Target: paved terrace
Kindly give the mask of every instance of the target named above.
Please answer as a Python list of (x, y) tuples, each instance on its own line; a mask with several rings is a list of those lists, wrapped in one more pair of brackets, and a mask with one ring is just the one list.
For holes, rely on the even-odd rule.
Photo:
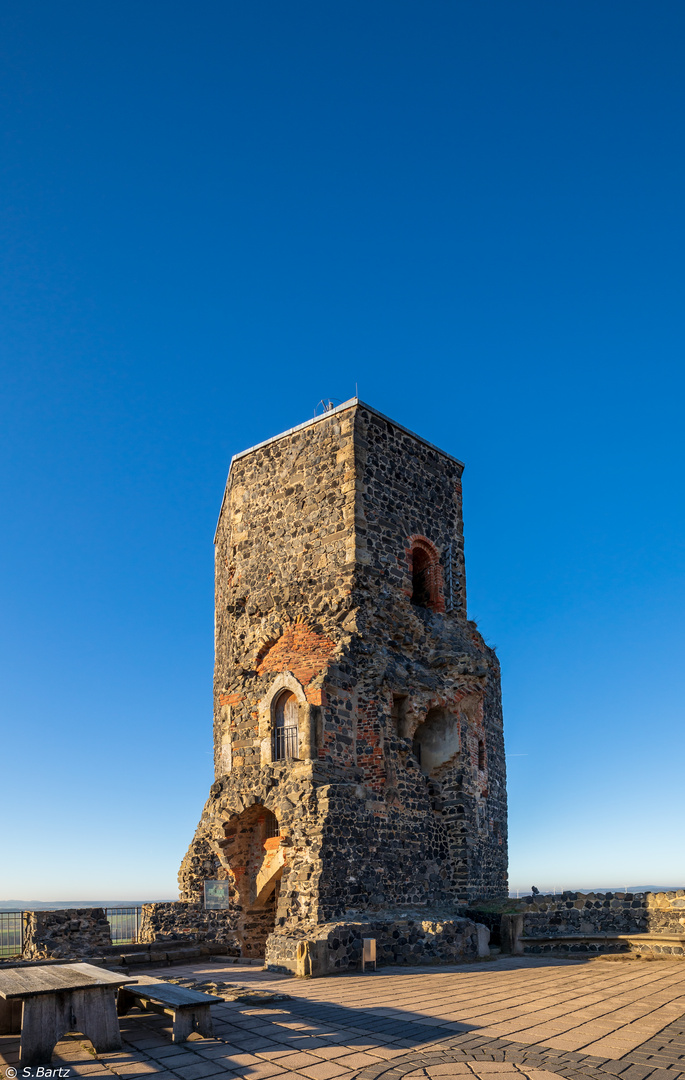
[[(308, 981), (276, 976), (248, 967), (205, 962), (145, 971), (146, 975), (216, 980), (292, 995), (290, 1000), (264, 1005), (229, 1003), (213, 1007), (216, 1038), (210, 1041), (194, 1035), (178, 1047), (170, 1042), (170, 1026), (165, 1017), (134, 1011), (122, 1019), (123, 1052), (98, 1055), (77, 1035), (59, 1042), (51, 1067), (69, 1067), (71, 1076), (99, 1080), (140, 1077), (152, 1080), (202, 1080), (213, 1077), (246, 1080), (399, 1080), (405, 1078), (475, 1077), (481, 1080), (548, 1080), (557, 1075), (572, 1080), (668, 1080), (685, 1079), (685, 961), (623, 962), (597, 959), (586, 962), (546, 959), (502, 958), (490, 963), (438, 968), (381, 968), (378, 973), (345, 975)], [(18, 1060), (18, 1038), (4, 1035), (0, 1040), (0, 1075)]]

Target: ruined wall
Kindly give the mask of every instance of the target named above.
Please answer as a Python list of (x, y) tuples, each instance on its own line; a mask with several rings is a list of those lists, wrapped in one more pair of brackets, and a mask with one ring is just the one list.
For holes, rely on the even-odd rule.
[[(403, 917), (387, 910), (382, 919), (324, 924), (311, 928), (302, 928), (286, 935), (272, 935), (268, 941), (265, 962), (268, 969), (303, 974), (322, 975), (360, 968), (363, 938), (371, 937), (376, 940), (378, 965), (407, 965), (450, 964), (476, 960), (480, 956), (488, 955), (488, 929), (465, 918), (449, 916), (425, 920), (419, 912)], [(305, 942), (310, 958), (310, 970), (303, 973), (297, 957), (298, 946)]]
[[(506, 799), (498, 661), (466, 615), (460, 464), (356, 401), (239, 456), (232, 463), (216, 536), (215, 783), (179, 876), (182, 900), (198, 902), (205, 877), (228, 877), (237, 916), (237, 934), (247, 949), (258, 948), (269, 920), (278, 933), (397, 908), (443, 908), (473, 898), (506, 896)], [(299, 760), (273, 761), (274, 707), (284, 690), (295, 698)], [(431, 601), (424, 607), (412, 602), (412, 569), (428, 559)], [(280, 832), (277, 876), (273, 854), (255, 824), (263, 811), (275, 815)]]
[[(324, 917), (339, 918), (346, 912), (413, 903), (440, 904), (446, 901), (505, 896), (507, 891), (507, 824), (505, 764), (498, 660), (466, 617), (461, 489), (462, 465), (361, 405), (354, 414), (356, 562), (353, 599), (355, 633), (346, 651), (344, 674), (349, 673), (348, 684), (338, 675), (335, 700), (356, 715), (356, 762), (364, 781), (362, 791), (331, 784), (328, 797), (330, 819), (341, 823), (345, 841), (331, 831), (324, 835), (322, 883)], [(410, 544), (420, 535), (438, 553), (445, 611), (432, 611), (412, 604)], [(423, 722), (436, 708), (445, 711), (457, 736), (452, 759), (426, 773), (417, 762), (412, 743)], [(338, 856), (341, 850), (350, 851), (353, 874)]]
[[(320, 921), (318, 882), (320, 870), (320, 839), (323, 829), (322, 817), (318, 804), (321, 773), (315, 772), (313, 762), (274, 762), (261, 768), (243, 767), (214, 784), (197, 831), (196, 838), (183, 862), (179, 876), (183, 899), (201, 901), (201, 875), (207, 862), (211, 858), (219, 868), (206, 875), (230, 880), (230, 902), (240, 925), (255, 917), (258, 869), (251, 863), (261, 845), (263, 862), (268, 856), (266, 838), (255, 832), (260, 826), (260, 815), (265, 811), (275, 816), (282, 832), (280, 839), (284, 855), (275, 908), (269, 909), (270, 927), (303, 921), (315, 923)], [(254, 837), (248, 841), (242, 822), (247, 830), (255, 829)]]
[(112, 945), (110, 926), (103, 908), (83, 908), (48, 911), (28, 911), (24, 913), (24, 946), (21, 959), (30, 960), (84, 957), (102, 955), (102, 950)]
[(226, 944), (226, 955), (240, 955), (240, 949), (235, 930), (236, 917), (233, 911), (206, 911), (201, 903), (164, 902), (143, 904), (138, 941), (142, 943), (154, 943), (174, 941), (182, 944), (187, 941)]
[[(287, 670), (297, 675), (311, 705), (321, 704), (324, 667), (347, 638), (345, 622), (350, 609), (354, 562), (354, 476), (353, 409), (348, 410), (301, 430), (297, 430), (233, 460), (216, 536), (215, 717), (215, 749), (217, 777), (226, 773), (223, 746), (230, 745), (233, 766), (260, 764), (262, 757), (257, 708), (270, 676)], [(322, 738), (333, 749), (337, 744), (336, 709), (329, 709), (323, 721)]]

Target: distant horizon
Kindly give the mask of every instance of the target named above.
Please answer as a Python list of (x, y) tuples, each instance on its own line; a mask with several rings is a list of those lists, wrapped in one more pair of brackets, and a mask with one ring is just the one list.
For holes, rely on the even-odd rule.
[[(559, 886), (539, 887), (539, 895), (560, 895), (566, 892), (591, 893), (630, 893), (676, 891), (685, 889), (685, 884), (645, 884), (641, 885), (586, 886), (567, 885)], [(521, 897), (533, 894), (530, 886), (522, 889), (510, 888), (509, 893), (510, 899), (515, 894)]]
[[(95, 907), (109, 908), (138, 906), (149, 903), (164, 903), (177, 902), (178, 898), (161, 898), (102, 900), (20, 900), (14, 899), (0, 900), (0, 910), (46, 910), (72, 907), (76, 908)], [(685, 890), (685, 884), (647, 884), (641, 885), (587, 886), (540, 887), (539, 895), (561, 895), (566, 892), (587, 893), (628, 893), (665, 892)], [(509, 888), (508, 899), (521, 898), (532, 895), (531, 888), (522, 889)]]
[(6, 910), (15, 904), (18, 909), (30, 910), (32, 906), (37, 908), (48, 909), (52, 906), (65, 908), (70, 907), (124, 907), (137, 906), (148, 903), (162, 903), (177, 902), (179, 897), (157, 897), (159, 898), (103, 900), (105, 899), (93, 900), (70, 899), (66, 900), (22, 900), (14, 899), (0, 900), (0, 909)]

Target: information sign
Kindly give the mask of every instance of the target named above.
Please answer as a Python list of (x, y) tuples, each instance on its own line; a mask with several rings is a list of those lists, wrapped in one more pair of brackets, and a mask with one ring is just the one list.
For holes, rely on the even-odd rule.
[(204, 880), (204, 906), (206, 910), (216, 910), (227, 909), (229, 906), (229, 882), (226, 880)]

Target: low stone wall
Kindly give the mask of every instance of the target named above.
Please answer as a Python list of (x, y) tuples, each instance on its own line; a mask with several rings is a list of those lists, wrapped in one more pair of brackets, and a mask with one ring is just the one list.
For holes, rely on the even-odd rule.
[[(559, 896), (540, 895), (509, 903), (510, 911), (502, 915), (501, 933), (503, 950), (522, 954), (632, 952), (641, 954), (685, 956), (685, 941), (658, 941), (659, 937), (685, 938), (685, 889), (670, 892), (646, 893), (564, 893)], [(613, 940), (622, 935), (649, 935), (651, 940), (642, 939), (636, 942)]]
[(50, 911), (28, 911), (24, 913), (24, 946), (21, 958), (27, 960), (50, 959), (66, 959), (102, 955), (102, 950), (112, 946), (110, 927), (103, 908), (81, 908)]
[(305, 976), (323, 975), (361, 967), (362, 939), (368, 937), (377, 939), (377, 964), (407, 965), (450, 964), (473, 960), (489, 954), (487, 928), (464, 918), (454, 917), (445, 920), (427, 919), (418, 916), (386, 921), (364, 921), (326, 924), (300, 930), (271, 934), (267, 940), (265, 962), (267, 970), (286, 971)]
[(645, 893), (647, 912), (647, 928), (650, 933), (679, 933), (685, 935), (685, 889), (672, 892)]
[(180, 942), (191, 941), (226, 945), (226, 955), (240, 956), (241, 951), (235, 932), (235, 915), (230, 911), (207, 911), (200, 903), (181, 902), (143, 904), (138, 942), (147, 943), (174, 941)]
[(526, 899), (518, 908), (524, 913), (523, 931), (525, 935), (532, 934), (551, 936), (561, 936), (575, 933), (582, 934), (608, 933), (612, 934), (651, 933), (685, 934), (685, 889), (673, 892), (645, 893), (564, 893), (560, 896), (538, 896)]

